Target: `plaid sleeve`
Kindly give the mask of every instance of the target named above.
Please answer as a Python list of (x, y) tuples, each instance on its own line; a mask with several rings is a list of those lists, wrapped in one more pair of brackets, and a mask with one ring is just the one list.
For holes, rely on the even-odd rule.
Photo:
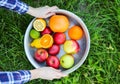
[(4, 7), (8, 9), (13, 10), (19, 13), (19, 14), (23, 14), (27, 12), (28, 10), (28, 5), (25, 3), (19, 0), (0, 0), (0, 7)]
[(23, 84), (29, 81), (31, 77), (31, 73), (29, 71), (25, 70), (19, 70), (21, 71), (7, 72), (0, 72), (0, 84)]

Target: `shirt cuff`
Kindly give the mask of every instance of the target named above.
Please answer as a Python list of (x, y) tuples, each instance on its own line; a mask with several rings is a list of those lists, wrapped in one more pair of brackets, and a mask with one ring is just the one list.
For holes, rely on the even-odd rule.
[(18, 72), (20, 73), (22, 82), (25, 83), (29, 81), (31, 77), (31, 74), (29, 70), (19, 70)]
[(19, 14), (23, 14), (27, 12), (29, 8), (27, 4), (23, 2), (19, 1), (17, 1), (16, 6), (13, 10), (19, 13)]
[(11, 10), (18, 12), (19, 14), (23, 14), (27, 12), (29, 8), (29, 6), (25, 3), (19, 0), (4, 0), (0, 1), (0, 7), (3, 7), (8, 9)]

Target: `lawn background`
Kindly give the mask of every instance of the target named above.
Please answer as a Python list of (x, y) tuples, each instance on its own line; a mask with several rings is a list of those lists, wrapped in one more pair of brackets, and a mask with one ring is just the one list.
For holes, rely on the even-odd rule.
[[(76, 14), (77, 15), (84, 21), (88, 28), (90, 34), (91, 40), (91, 45), (89, 54), (86, 60), (82, 66), (67, 77), (58, 80), (48, 81), (40, 79), (34, 80), (27, 83), (28, 84), (120, 84), (120, 0), (69, 0), (22, 0), (25, 2), (34, 7), (37, 7), (47, 5), (52, 6), (56, 4), (59, 8), (68, 10)], [(0, 70), (5, 71), (11, 71), (23, 69), (33, 69), (35, 68), (31, 65), (26, 56), (24, 50), (23, 42), (26, 29), (29, 23), (33, 18), (32, 16), (26, 14), (24, 15), (20, 15), (14, 12), (9, 11), (5, 9), (0, 8)]]

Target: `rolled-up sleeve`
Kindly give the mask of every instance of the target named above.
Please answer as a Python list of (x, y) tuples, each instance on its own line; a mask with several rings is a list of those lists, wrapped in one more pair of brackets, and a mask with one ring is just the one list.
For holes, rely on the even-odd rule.
[(0, 0), (0, 7), (3, 7), (8, 9), (11, 10), (18, 12), (19, 14), (23, 14), (27, 12), (28, 10), (28, 5), (25, 3), (19, 0)]
[(0, 84), (23, 84), (29, 81), (31, 77), (31, 75), (30, 71), (26, 70), (19, 70), (21, 71), (7, 72), (8, 71), (4, 72), (0, 72)]

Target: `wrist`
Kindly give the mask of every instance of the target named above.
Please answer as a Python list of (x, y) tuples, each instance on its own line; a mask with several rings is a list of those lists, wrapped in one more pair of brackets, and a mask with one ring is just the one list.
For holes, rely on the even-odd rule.
[(30, 70), (31, 75), (31, 79), (30, 80), (36, 79), (40, 78), (39, 77), (38, 73), (36, 69), (32, 70)]
[(28, 11), (26, 13), (30, 15), (33, 15), (35, 8), (34, 8), (30, 6), (29, 5)]

